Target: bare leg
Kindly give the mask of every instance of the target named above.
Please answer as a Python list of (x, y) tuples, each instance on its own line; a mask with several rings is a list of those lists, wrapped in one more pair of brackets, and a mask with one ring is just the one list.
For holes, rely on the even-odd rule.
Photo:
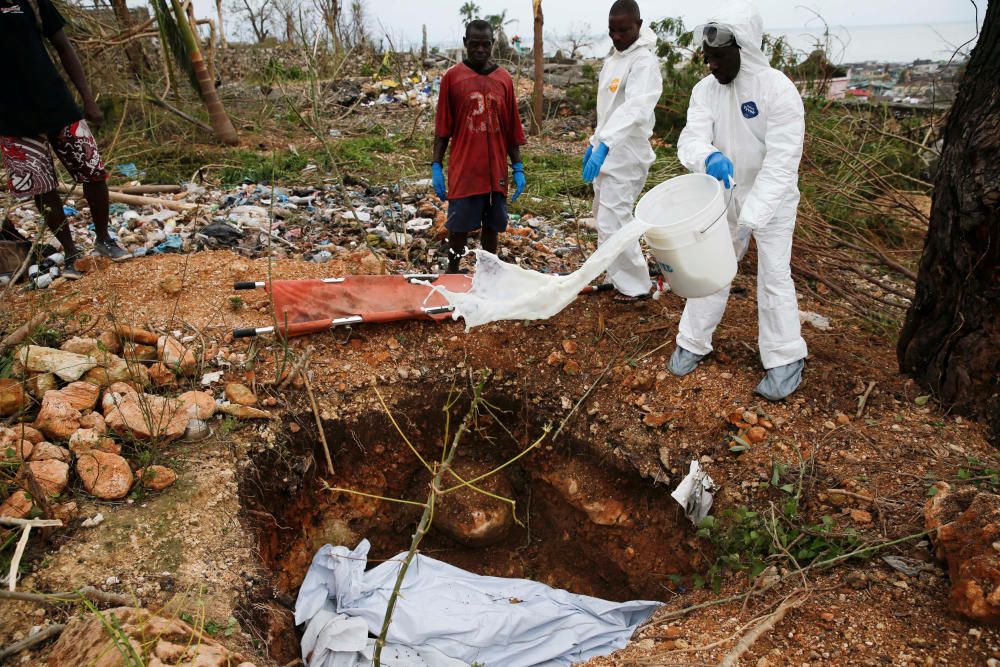
[(71, 265), (71, 261), (78, 256), (78, 251), (73, 241), (70, 226), (66, 220), (61, 199), (56, 189), (35, 197), (35, 202), (45, 221), (47, 227), (61, 244), (67, 261), (67, 265)]
[(466, 246), (469, 236), (467, 232), (449, 232), (449, 259), (447, 273), (458, 273), (460, 261), (466, 250)]
[(83, 184), (84, 195), (89, 205), (95, 228), (96, 236), (98, 241), (110, 241), (110, 236), (108, 232), (109, 216), (109, 193), (106, 181), (97, 181)]
[(496, 255), (498, 251), (498, 232), (489, 229), (484, 226), (481, 233), (481, 243), (482, 249)]

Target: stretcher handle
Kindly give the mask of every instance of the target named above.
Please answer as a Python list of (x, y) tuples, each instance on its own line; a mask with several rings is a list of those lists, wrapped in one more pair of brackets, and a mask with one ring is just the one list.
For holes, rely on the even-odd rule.
[[(322, 332), (336, 325), (333, 319), (320, 320), (289, 324), (285, 327), (274, 327), (240, 328), (233, 331), (233, 339), (254, 337), (258, 335), (276, 333), (282, 336), (292, 337)], [(362, 321), (358, 316), (354, 318), (341, 318), (336, 324), (349, 324)]]
[(255, 289), (259, 286), (263, 286), (262, 284), (254, 281), (244, 281), (240, 282), (236, 282), (233, 287), (234, 290), (251, 290)]

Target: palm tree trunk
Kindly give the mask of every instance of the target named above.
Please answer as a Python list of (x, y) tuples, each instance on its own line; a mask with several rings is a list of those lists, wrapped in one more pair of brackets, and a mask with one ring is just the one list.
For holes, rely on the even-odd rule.
[(533, 47), (534, 69), (533, 112), (533, 116), (530, 126), (530, 135), (541, 135), (541, 123), (543, 112), (544, 70), (543, 50), (544, 46), (543, 35), (543, 26), (544, 22), (542, 10), (542, 0), (533, 0), (534, 22), (534, 34)]
[(227, 145), (237, 145), (239, 141), (236, 131), (227, 115), (215, 88), (206, 63), (202, 56), (198, 41), (182, 7), (179, 0), (171, 0), (177, 23), (187, 45), (190, 56), (190, 61), (198, 83), (198, 92), (208, 112), (210, 123), (217, 138)]

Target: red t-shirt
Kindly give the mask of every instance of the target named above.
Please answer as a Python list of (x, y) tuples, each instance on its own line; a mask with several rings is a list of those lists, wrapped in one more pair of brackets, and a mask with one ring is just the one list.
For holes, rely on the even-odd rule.
[(436, 114), (436, 133), (438, 137), (450, 138), (450, 157), (448, 167), (448, 199), (455, 199), (493, 192), (507, 194), (508, 176), (507, 155), (509, 146), (524, 145), (526, 141), (518, 110), (512, 79), (507, 71), (499, 66), (488, 74), (479, 74), (463, 63), (451, 67), (442, 78)]

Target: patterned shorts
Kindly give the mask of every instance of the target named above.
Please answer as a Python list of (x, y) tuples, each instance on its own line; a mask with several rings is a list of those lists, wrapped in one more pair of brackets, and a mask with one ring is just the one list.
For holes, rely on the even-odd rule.
[(95, 140), (85, 120), (80, 120), (51, 135), (32, 137), (0, 136), (0, 151), (8, 179), (9, 190), (17, 197), (24, 198), (56, 190), (59, 184), (49, 146), (76, 182), (82, 183), (103, 181), (107, 179), (107, 173)]

